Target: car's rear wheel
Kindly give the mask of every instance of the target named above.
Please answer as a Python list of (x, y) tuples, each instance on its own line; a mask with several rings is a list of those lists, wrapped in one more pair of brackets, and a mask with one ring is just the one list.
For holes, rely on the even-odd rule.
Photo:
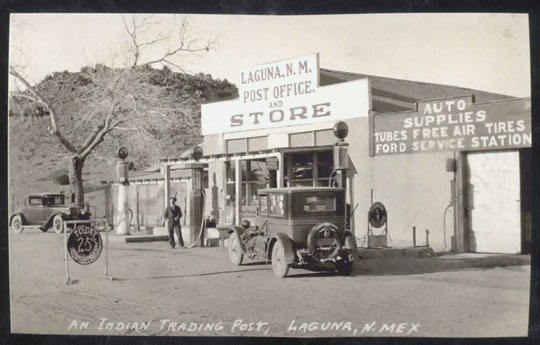
[(243, 255), (240, 243), (240, 240), (237, 233), (233, 232), (230, 236), (229, 238), (228, 251), (229, 257), (231, 262), (236, 265), (240, 265), (243, 261)]
[(276, 241), (272, 249), (272, 268), (274, 273), (277, 277), (282, 278), (287, 275), (289, 269), (289, 265), (286, 261), (285, 251), (282, 242)]
[(348, 276), (352, 273), (353, 267), (354, 262), (353, 261), (339, 260), (336, 263), (336, 269), (339, 275)]
[(52, 225), (52, 229), (57, 233), (62, 233), (64, 230), (64, 222), (61, 216), (60, 215), (56, 215), (53, 219)]
[(23, 230), (23, 226), (22, 219), (20, 215), (17, 215), (12, 218), (11, 223), (12, 230), (16, 233), (21, 233)]

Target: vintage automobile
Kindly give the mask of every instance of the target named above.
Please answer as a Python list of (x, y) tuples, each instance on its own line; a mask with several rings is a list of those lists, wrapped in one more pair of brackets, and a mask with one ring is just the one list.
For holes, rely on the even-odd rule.
[(65, 194), (57, 193), (43, 193), (41, 194), (33, 194), (25, 196), (25, 206), (21, 208), (10, 217), (10, 224), (13, 231), (18, 233), (22, 232), (24, 226), (39, 226), (41, 231), (46, 232), (52, 228), (56, 233), (60, 233), (64, 231), (64, 220), (82, 220), (90, 222), (91, 213), (86, 210), (75, 205), (65, 205)]
[(358, 259), (358, 250), (354, 234), (345, 229), (345, 189), (326, 187), (291, 187), (262, 189), (258, 191), (258, 211), (254, 226), (244, 219), (241, 226), (232, 226), (229, 230), (228, 254), (232, 263), (238, 265), (242, 264), (244, 257), (267, 261), (271, 261), (273, 271), (276, 276), (281, 278), (286, 276), (290, 267), (304, 268), (315, 270), (335, 270), (342, 275), (349, 275), (352, 271), (354, 261)]

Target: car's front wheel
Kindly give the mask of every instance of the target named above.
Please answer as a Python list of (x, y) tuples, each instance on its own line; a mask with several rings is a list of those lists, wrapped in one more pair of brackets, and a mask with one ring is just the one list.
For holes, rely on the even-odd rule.
[(233, 232), (229, 237), (228, 252), (230, 260), (234, 265), (241, 265), (244, 256), (241, 247), (240, 240), (237, 233)]
[(20, 215), (17, 215), (12, 218), (11, 223), (12, 230), (16, 233), (21, 233), (23, 230), (23, 226), (22, 219)]
[(62, 233), (64, 230), (64, 222), (61, 216), (60, 215), (56, 215), (53, 219), (52, 225), (52, 229), (57, 233)]
[(282, 278), (287, 275), (289, 269), (289, 265), (286, 260), (285, 251), (282, 242), (278, 241), (273, 245), (272, 251), (272, 268), (274, 273), (277, 277)]

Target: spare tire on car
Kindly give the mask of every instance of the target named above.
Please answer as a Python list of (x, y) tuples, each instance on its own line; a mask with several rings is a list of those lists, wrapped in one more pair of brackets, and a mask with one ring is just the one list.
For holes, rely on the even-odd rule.
[(312, 227), (307, 238), (307, 248), (311, 255), (319, 261), (324, 260), (332, 259), (336, 257), (341, 247), (337, 226), (331, 223), (326, 222), (322, 222)]

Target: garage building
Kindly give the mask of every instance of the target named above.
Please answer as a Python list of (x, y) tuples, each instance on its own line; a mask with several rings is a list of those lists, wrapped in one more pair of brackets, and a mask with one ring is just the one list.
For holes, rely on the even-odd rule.
[[(368, 246), (368, 211), (373, 202), (382, 202), (387, 210), (388, 228), (387, 245), (395, 247), (413, 246), (413, 228), (416, 229), (416, 245), (426, 244), (425, 232), (429, 230), (429, 245), (436, 250), (455, 250), (466, 252), (525, 253), (530, 252), (532, 204), (529, 185), (532, 178), (529, 172), (531, 160), (530, 98), (518, 98), (458, 87), (320, 69), (318, 54), (253, 67), (242, 71), (239, 99), (202, 105), (203, 162), (208, 163), (207, 174), (205, 215), (214, 217), (218, 224), (239, 224), (241, 220), (253, 218), (256, 214), (257, 190), (268, 187), (309, 186), (327, 186), (333, 183), (333, 146), (337, 140), (332, 129), (337, 121), (345, 121), (349, 127), (348, 144), (349, 168), (347, 174), (347, 201), (351, 215), (350, 226), (361, 246)], [(186, 160), (168, 160), (166, 164), (177, 167), (185, 164)], [(374, 229), (372, 235), (381, 234), (382, 229)]]

